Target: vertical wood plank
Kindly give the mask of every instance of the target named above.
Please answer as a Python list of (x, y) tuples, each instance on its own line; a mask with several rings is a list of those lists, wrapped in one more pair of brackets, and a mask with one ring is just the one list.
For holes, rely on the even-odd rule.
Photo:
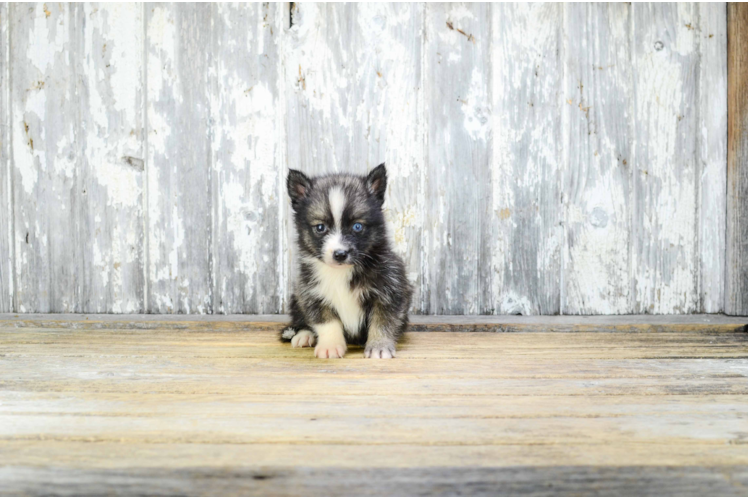
[(698, 311), (698, 279), (697, 204), (698, 196), (696, 180), (701, 171), (696, 164), (697, 87), (699, 70), (698, 43), (695, 27), (699, 24), (697, 8), (692, 4), (633, 4), (634, 20), (633, 26), (635, 99), (635, 124), (636, 144), (634, 152), (634, 239), (635, 313), (686, 314)]
[(288, 127), (288, 166), (311, 175), (339, 172), (365, 173), (367, 165), (354, 163), (359, 158), (352, 146), (356, 101), (352, 94), (357, 86), (354, 47), (357, 6), (352, 4), (294, 3), (290, 20), (293, 24), (288, 34), (288, 44), (286, 48), (285, 83), (289, 89), (287, 97)]
[(143, 267), (144, 263), (144, 231), (142, 207), (144, 166), (143, 113), (144, 100), (143, 77), (143, 5), (134, 3), (110, 4), (85, 3), (78, 6), (78, 16), (83, 27), (84, 44), (80, 53), (69, 54), (80, 65), (79, 88), (81, 131), (78, 143), (84, 154), (79, 157), (81, 196), (80, 220), (83, 267), (80, 308), (83, 312), (134, 313), (144, 311)]
[(630, 4), (589, 4), (571, 3), (564, 5), (565, 58), (564, 69), (564, 188), (566, 244), (566, 256), (564, 260), (564, 302), (561, 309), (564, 314), (625, 314), (631, 312), (629, 247), (630, 243), (631, 161), (631, 127), (633, 94), (630, 65)]
[(726, 230), (727, 122), (727, 19), (725, 3), (698, 3), (700, 23), (697, 31), (699, 50), (699, 83), (697, 137), (699, 148), (697, 159), (701, 173), (698, 179), (699, 187), (699, 246), (698, 253), (700, 279), (698, 312), (715, 313), (724, 311), (725, 254)]
[(212, 201), (210, 102), (208, 77), (211, 40), (211, 7), (207, 4), (148, 4), (147, 13), (147, 138), (146, 177), (148, 289), (147, 311), (154, 313), (212, 313), (211, 238)]
[(424, 276), (423, 293), (424, 308), (435, 314), (477, 314), (491, 310), (491, 304), (483, 304), (481, 280), (490, 274), (490, 263), (483, 252), (489, 215), (488, 202), (491, 181), (490, 162), (491, 127), (490, 118), (490, 9), (488, 4), (428, 4), (426, 8), (426, 38), (424, 50), (424, 84), (426, 141), (424, 259), (429, 264)]
[(13, 265), (13, 210), (11, 192), (12, 185), (11, 176), (10, 148), (11, 142), (10, 74), (9, 59), (10, 40), (9, 19), (9, 6), (8, 2), (1, 2), (0, 7), (0, 312), (13, 312), (13, 292), (14, 288)]
[(17, 312), (80, 312), (80, 277), (83, 271), (80, 248), (80, 179), (79, 164), (81, 156), (78, 140), (81, 136), (75, 61), (82, 42), (82, 27), (76, 17), (76, 4), (13, 4), (9, 7), (12, 37), (10, 61), (12, 80), (12, 117), (13, 185), (15, 228), (15, 264), (17, 280)]
[(728, 27), (727, 46), (728, 74), (728, 151), (727, 190), (727, 232), (725, 312), (729, 314), (740, 315), (748, 314), (748, 4), (738, 3), (729, 3), (727, 7), (727, 23)]
[(278, 40), (282, 33), (279, 16), (283, 18), (284, 4), (213, 4), (213, 27), (211, 85), (213, 136), (213, 168), (215, 199), (213, 260), (215, 271), (215, 313), (280, 313), (285, 289), (277, 264), (280, 247), (279, 203), (285, 203), (285, 189), (278, 191), (282, 182), (285, 187), (283, 166), (279, 161), (283, 122), (279, 109), (279, 60)]
[[(405, 258), (412, 282), (418, 287), (417, 278), (422, 268), (421, 253), (423, 140), (420, 128), (419, 108), (421, 100), (421, 32), (423, 25), (423, 6), (419, 4), (302, 4), (295, 4), (284, 55), (287, 114), (287, 150), (289, 167), (313, 174), (347, 171), (362, 174), (386, 161), (389, 177), (388, 192), (384, 207), (396, 251)], [(421, 298), (417, 292), (413, 300), (413, 311), (420, 311)], [(289, 204), (284, 190), (283, 204)], [(289, 241), (293, 242), (294, 235), (290, 232)]]
[(562, 23), (562, 6), (557, 4), (500, 4), (492, 7), (492, 58), (493, 150), (491, 163), (492, 217), (496, 220), (492, 259), (493, 279), (491, 286), (495, 302), (493, 312), (497, 314), (558, 314), (560, 310), (561, 251), (563, 246), (563, 229), (561, 225), (561, 102), (563, 98), (563, 75), (560, 30)]

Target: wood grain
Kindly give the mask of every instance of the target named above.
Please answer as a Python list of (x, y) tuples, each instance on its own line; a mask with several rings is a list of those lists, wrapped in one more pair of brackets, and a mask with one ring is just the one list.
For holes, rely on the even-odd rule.
[(728, 84), (728, 143), (727, 166), (727, 220), (725, 312), (729, 314), (748, 314), (748, 223), (748, 48), (748, 6), (738, 3), (730, 3), (727, 8), (728, 28), (727, 46)]
[(211, 134), (210, 85), (208, 79), (210, 57), (206, 48), (211, 46), (211, 7), (206, 4), (149, 4), (146, 9), (147, 105), (147, 154), (146, 162), (147, 216), (147, 276), (146, 310), (151, 313), (213, 313), (211, 252), (212, 220)]
[(630, 250), (631, 246), (632, 143), (633, 91), (632, 87), (630, 30), (631, 22), (631, 6), (627, 4), (569, 4), (564, 7), (564, 31), (569, 34), (565, 44), (563, 121), (568, 124), (564, 129), (563, 203), (564, 207), (565, 251), (563, 277), (564, 300), (561, 306), (563, 313), (582, 314), (620, 314), (632, 311)]
[(698, 311), (698, 281), (697, 208), (698, 194), (696, 181), (701, 173), (701, 166), (696, 163), (698, 149), (695, 142), (697, 121), (698, 78), (698, 10), (695, 4), (633, 4), (632, 42), (634, 46), (633, 76), (635, 89), (634, 106), (634, 124), (637, 141), (633, 152), (634, 178), (634, 258), (633, 263), (634, 313), (671, 313), (684, 314)]
[(80, 149), (77, 163), (79, 167), (81, 267), (83, 274), (78, 276), (80, 291), (80, 310), (113, 313), (144, 313), (144, 261), (145, 255), (143, 213), (144, 167), (145, 158), (143, 109), (145, 101), (144, 76), (144, 60), (143, 5), (134, 3), (119, 5), (91, 3), (79, 5), (75, 13), (83, 27), (81, 52), (76, 54), (80, 87), (79, 91)]
[[(530, 359), (541, 359), (565, 356), (577, 359), (678, 359), (701, 358), (703, 350), (707, 349), (711, 358), (748, 358), (745, 332), (703, 334), (669, 333), (630, 333), (625, 335), (626, 343), (622, 345), (622, 335), (615, 333), (568, 333), (563, 335), (541, 332), (504, 333), (498, 336), (495, 332), (412, 332), (398, 348), (398, 357), (406, 359), (492, 359), (496, 355), (493, 351), (517, 358)], [(69, 334), (66, 330), (49, 329), (40, 340), (21, 342), (6, 333), (6, 356), (26, 356), (33, 351), (47, 358), (86, 357), (96, 356), (96, 348), (88, 346), (80, 338), (119, 342), (122, 356), (153, 358), (152, 349), (159, 347), (161, 356), (177, 359), (192, 356), (193, 342), (212, 342), (201, 349), (200, 357), (207, 358), (235, 357), (240, 358), (261, 358), (271, 356), (299, 359), (314, 358), (309, 350), (278, 350), (273, 332), (254, 332), (251, 340), (245, 339), (246, 333), (240, 331), (231, 335), (196, 331), (190, 335), (185, 331), (162, 330), (117, 333), (98, 330), (86, 334), (84, 330)], [(458, 338), (460, 345), (447, 352), (441, 348), (441, 343)], [(288, 387), (293, 391), (302, 391), (302, 382), (292, 381)], [(353, 346), (349, 357), (362, 357), (362, 350)], [(254, 384), (260, 392), (266, 391), (264, 383)], [(45, 384), (57, 384), (44, 379), (39, 382)], [(155, 336), (162, 340), (152, 341), (147, 339)], [(739, 388), (740, 384), (729, 386)]]
[(722, 3), (699, 3), (699, 28), (697, 32), (700, 58), (699, 65), (699, 83), (697, 137), (699, 148), (696, 159), (701, 173), (698, 179), (699, 205), (699, 263), (700, 267), (699, 286), (699, 311), (709, 313), (725, 311), (725, 248), (723, 244), (726, 240), (726, 203), (727, 121), (727, 24), (726, 5)]
[(563, 80), (563, 60), (561, 56), (562, 5), (558, 4), (502, 5), (492, 7), (492, 131), (493, 135), (491, 172), (492, 206), (490, 215), (497, 223), (492, 244), (491, 288), (494, 305), (491, 311), (495, 314), (556, 314), (560, 313), (563, 230), (561, 225), (560, 190), (561, 115)]
[(77, 66), (84, 44), (81, 6), (73, 4), (15, 4), (9, 5), (8, 27), (13, 33), (10, 54), (12, 117), (12, 169), (16, 288), (16, 312), (78, 312), (84, 310), (80, 279), (84, 274), (81, 235), (82, 186), (81, 161), (85, 153), (81, 143), (82, 129), (77, 93), (79, 89)]
[(11, 115), (10, 84), (10, 57), (9, 4), (3, 1), (0, 5), (0, 209), (2, 213), (0, 217), (0, 312), (9, 312), (14, 310), (14, 262), (13, 255), (14, 247), (13, 214), (14, 206), (12, 200), (11, 142), (12, 138), (11, 129), (12, 119)]
[(484, 245), (490, 213), (486, 205), (489, 196), (491, 128), (489, 98), (491, 7), (487, 4), (430, 4), (425, 7), (425, 34), (427, 41), (424, 54), (425, 144), (425, 182), (427, 222), (424, 231), (424, 260), (431, 265), (423, 277), (423, 297), (424, 309), (437, 314), (479, 314), (492, 309), (492, 304), (484, 304), (481, 288), (491, 273), (491, 266), (484, 251)]
[[(416, 332), (573, 332), (634, 333), (680, 332), (731, 333), (748, 331), (748, 317), (730, 317), (722, 315), (651, 315), (579, 316), (461, 316), (411, 316), (408, 330)], [(0, 314), (0, 328), (27, 328), (133, 330), (227, 331), (278, 331), (290, 318), (285, 315), (220, 315), (216, 316), (194, 315), (120, 315), (44, 314)]]
[(528, 332), (518, 333), (440, 332), (409, 333), (397, 358), (385, 363), (364, 359), (359, 348), (340, 360), (317, 360), (309, 349), (294, 349), (278, 342), (274, 332), (231, 329), (232, 322), (211, 322), (224, 329), (176, 329), (167, 323), (157, 329), (0, 327), (0, 494), (223, 494), (312, 495), (333, 487), (336, 492), (364, 495), (423, 494), (712, 494), (746, 494), (748, 490), (748, 457), (745, 452), (746, 378), (748, 374), (748, 340), (745, 332), (713, 333), (677, 330), (683, 323), (672, 322), (673, 333)]
[(210, 9), (212, 35), (209, 65), (212, 136), (212, 164), (213, 242), (209, 252), (213, 267), (213, 311), (217, 313), (237, 313), (282, 312), (286, 286), (281, 264), (283, 253), (280, 236), (281, 206), (286, 203), (285, 180), (280, 153), (281, 143), (278, 139), (284, 124), (280, 100), (279, 39), (282, 35), (285, 7), (280, 4), (216, 4)]
[[(414, 418), (488, 419), (576, 418), (585, 419), (666, 415), (671, 418), (686, 414), (698, 419), (717, 413), (737, 419), (745, 409), (745, 397), (741, 395), (712, 395), (706, 403), (698, 395), (668, 395), (654, 398), (650, 395), (578, 395), (571, 398), (567, 395), (528, 395), (511, 397), (490, 395), (434, 395), (420, 396), (396, 394), (372, 397), (378, 404), (387, 399), (391, 404), (380, 406), (377, 412), (371, 413), (372, 402), (357, 395), (332, 395), (322, 401), (314, 395), (277, 395), (270, 400), (265, 394), (246, 394), (236, 392), (219, 397), (202, 394), (152, 393), (139, 395), (136, 400), (123, 401), (127, 396), (120, 391), (102, 392), (92, 399), (84, 389), (65, 393), (50, 392), (4, 391), (3, 418), (30, 416), (124, 417), (129, 415), (139, 419), (159, 419), (174, 415), (190, 418), (254, 417), (363, 418), (378, 420), (396, 419), (404, 415)], [(271, 364), (280, 373), (292, 363), (281, 360)], [(295, 372), (308, 371), (304, 364), (294, 360)], [(599, 372), (594, 370), (584, 380), (593, 380)], [(678, 362), (686, 367), (694, 361)], [(501, 378), (494, 378), (492, 383), (501, 383)], [(663, 361), (654, 361), (652, 365), (660, 365)], [(204, 404), (213, 397), (212, 405)], [(677, 371), (666, 375), (679, 376)], [(428, 363), (435, 372), (434, 363)], [(244, 365), (243, 370), (254, 369)]]
[[(6, 486), (4, 493), (14, 496), (82, 495), (87, 496), (111, 495), (115, 491), (124, 496), (157, 495), (161, 496), (214, 495), (266, 496), (328, 496), (332, 491), (341, 496), (586, 496), (740, 496), (745, 494), (748, 477), (748, 468), (743, 466), (701, 467), (637, 467), (566, 466), (549, 468), (521, 467), (480, 467), (458, 468), (448, 466), (431, 468), (408, 467), (404, 469), (343, 466), (335, 469), (295, 468), (279, 467), (239, 467), (228, 470), (210, 467), (188, 467), (180, 470), (181, 479), (175, 481), (171, 470), (134, 468), (114, 471), (107, 469), (76, 471), (61, 468), (11, 467), (0, 471), (0, 477)], [(532, 448), (490, 448), (494, 455), (531, 452)], [(366, 462), (366, 447), (350, 455), (353, 462)], [(246, 451), (247, 457), (265, 450), (253, 448)], [(570, 452), (585, 453), (585, 449), (571, 449)], [(406, 463), (416, 455), (402, 456)]]

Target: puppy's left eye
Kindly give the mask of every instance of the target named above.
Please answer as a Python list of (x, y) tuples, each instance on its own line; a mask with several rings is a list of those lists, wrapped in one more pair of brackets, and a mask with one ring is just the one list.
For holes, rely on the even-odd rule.
[(315, 227), (315, 231), (319, 234), (321, 234), (325, 232), (327, 228), (326, 227), (324, 224), (317, 224)]
[(363, 229), (363, 225), (360, 223), (355, 223), (354, 225), (353, 223), (352, 230), (355, 232), (361, 232)]

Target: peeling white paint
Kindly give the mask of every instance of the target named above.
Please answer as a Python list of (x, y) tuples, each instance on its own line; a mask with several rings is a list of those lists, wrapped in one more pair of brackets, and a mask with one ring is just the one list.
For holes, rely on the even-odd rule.
[[(35, 189), (38, 179), (38, 172), (40, 168), (40, 164), (46, 163), (46, 156), (44, 151), (34, 152), (29, 144), (28, 139), (21, 134), (18, 129), (23, 130), (24, 124), (21, 120), (15, 123), (16, 127), (13, 134), (14, 165), (16, 170), (20, 175), (22, 185), (25, 192), (30, 195), (34, 194)], [(15, 113), (23, 114), (22, 108), (16, 106)]]
[(560, 53), (559, 36), (563, 12), (558, 4), (503, 4), (492, 6), (491, 17), (492, 119), (491, 208), (489, 212), (496, 224), (492, 226), (497, 236), (490, 249), (491, 293), (495, 314), (555, 314), (560, 312), (559, 282), (562, 272), (560, 256), (564, 240), (559, 193), (560, 147), (559, 93), (562, 85), (563, 68), (556, 55)]
[[(82, 63), (87, 86), (87, 109), (82, 115), (82, 130), (85, 135), (86, 168), (79, 168), (86, 195), (92, 208), (101, 203), (106, 205), (93, 214), (95, 224), (84, 237), (88, 243), (83, 250), (85, 257), (98, 272), (91, 274), (88, 284), (89, 306), (95, 312), (131, 313), (143, 311), (142, 279), (144, 232), (142, 204), (144, 147), (142, 126), (143, 104), (143, 7), (138, 4), (82, 4), (78, 7), (86, 19), (83, 35), (84, 58)], [(58, 150), (70, 149), (72, 158), (76, 142), (58, 145)]]
[(127, 207), (138, 207), (140, 198), (142, 191), (139, 184), (140, 177), (140, 173), (136, 171), (122, 162), (118, 164), (111, 164), (104, 161), (97, 166), (96, 171), (96, 179), (99, 184), (107, 189), (110, 206), (118, 206), (123, 205)]
[(14, 209), (11, 194), (13, 189), (10, 148), (12, 144), (11, 131), (11, 114), (7, 111), (11, 108), (10, 89), (10, 69), (9, 65), (10, 57), (10, 40), (8, 23), (2, 21), (8, 17), (8, 4), (0, 4), (0, 60), (4, 61), (0, 65), (0, 206), (5, 215), (0, 215), (0, 312), (13, 312), (15, 291), (14, 280), (14, 250), (13, 245), (15, 228), (12, 214)]
[[(543, 5), (301, 4), (289, 30), (283, 5), (217, 5), (203, 9), (204, 18), (181, 17), (181, 6), (126, 4), (49, 6), (49, 17), (41, 6), (13, 9), (13, 34), (12, 144), (16, 207), (14, 234), (20, 311), (78, 307), (74, 290), (86, 289), (88, 305), (97, 311), (136, 312), (141, 308), (145, 276), (153, 311), (270, 312), (285, 300), (290, 218), (283, 181), (286, 166), (315, 174), (341, 170), (363, 173), (385, 160), (390, 177), (384, 212), (395, 250), (405, 258), (416, 293), (414, 308), (434, 312), (555, 313), (718, 312), (724, 301), (725, 24), (724, 5)], [(86, 214), (77, 235), (84, 261), (94, 266), (88, 283), (82, 284), (66, 237), (54, 228), (69, 226), (71, 210)], [(185, 208), (194, 201), (175, 187), (189, 169), (206, 186), (205, 217), (193, 221)], [(187, 76), (185, 29), (210, 39), (213, 59)], [(180, 145), (211, 138), (204, 169), (185, 161)], [(213, 267), (189, 261), (196, 226), (209, 229), (211, 244), (202, 258)], [(53, 304), (32, 288), (47, 279), (58, 296)], [(81, 37), (70, 36), (77, 20), (86, 19)], [(209, 120), (182, 123), (208, 109)], [(208, 91), (191, 84), (207, 76)]]
[(578, 35), (566, 42), (564, 91), (561, 104), (564, 115), (564, 161), (562, 174), (564, 181), (564, 229), (565, 233), (561, 308), (563, 313), (606, 314), (625, 314), (632, 309), (632, 290), (630, 277), (631, 211), (631, 166), (634, 160), (627, 139), (632, 107), (633, 92), (628, 39), (629, 9), (626, 5), (613, 6), (576, 4), (567, 8), (564, 20), (566, 32), (574, 32)]
[[(56, 16), (50, 17), (46, 15), (41, 5), (36, 5), (31, 13), (34, 19), (34, 23), (30, 33), (33, 36), (28, 39), (37, 43), (29, 43), (26, 55), (27, 61), (31, 64), (42, 74), (47, 73), (55, 63), (58, 55), (66, 41), (66, 36), (67, 32), (65, 28), (63, 16)], [(57, 48), (57, 51), (53, 50), (49, 50), (51, 46)]]
[(464, 114), (464, 128), (473, 140), (477, 140), (486, 141), (490, 128), (490, 109), (487, 105), (489, 101), (487, 94), (487, 87), (484, 83), (486, 78), (480, 69), (476, 67), (472, 70), (469, 90), (468, 93), (462, 101), (462, 110)]
[(164, 83), (173, 81), (173, 76), (172, 59), (176, 52), (175, 48), (176, 36), (174, 21), (170, 16), (169, 11), (163, 7), (157, 6), (153, 7), (152, 14), (148, 22), (147, 30), (148, 36), (148, 51), (160, 59), (162, 71), (154, 72), (148, 72), (148, 91), (149, 95), (157, 96), (161, 94)]
[(721, 312), (730, 306), (725, 303), (726, 235), (727, 211), (724, 206), (723, 194), (727, 192), (727, 173), (725, 167), (727, 155), (727, 90), (724, 84), (727, 72), (727, 38), (724, 28), (726, 16), (726, 3), (703, 4), (698, 5), (699, 12), (700, 90), (698, 109), (699, 150), (696, 162), (702, 166), (699, 182), (699, 249), (700, 278), (699, 282), (701, 311), (707, 313)]
[[(657, 4), (638, 7), (634, 10), (640, 41), (634, 68), (636, 81), (636, 131), (648, 140), (639, 142), (636, 151), (635, 189), (637, 189), (638, 237), (639, 245), (635, 262), (637, 312), (685, 314), (695, 312), (697, 307), (696, 229), (695, 157), (689, 153), (696, 129), (692, 114), (695, 92), (691, 76), (698, 57), (693, 37), (685, 26), (691, 22), (690, 10), (674, 5)], [(644, 21), (654, 19), (672, 20), (675, 25), (667, 31), (658, 31), (660, 24)], [(654, 40), (664, 42), (660, 51)]]

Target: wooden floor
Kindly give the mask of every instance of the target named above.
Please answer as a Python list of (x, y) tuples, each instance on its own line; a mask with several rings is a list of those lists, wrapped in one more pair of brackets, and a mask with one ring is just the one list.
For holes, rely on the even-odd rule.
[(410, 332), (394, 360), (368, 360), (355, 348), (343, 360), (316, 360), (311, 349), (294, 349), (275, 340), (276, 318), (173, 319), (160, 317), (8, 316), (0, 316), (0, 494), (5, 495), (554, 495), (748, 495), (748, 319), (716, 316), (585, 318), (415, 318), (413, 330), (443, 330)]

